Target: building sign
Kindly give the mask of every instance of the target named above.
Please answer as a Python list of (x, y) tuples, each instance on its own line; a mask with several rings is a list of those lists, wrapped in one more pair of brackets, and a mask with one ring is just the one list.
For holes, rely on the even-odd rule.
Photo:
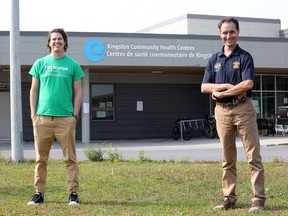
[(96, 39), (93, 39), (88, 41), (85, 45), (84, 50), (84, 54), (86, 58), (91, 62), (97, 63), (101, 63), (101, 61), (106, 61), (106, 63), (112, 60), (114, 63), (116, 58), (119, 61), (124, 61), (129, 60), (131, 66), (131, 62), (137, 64), (139, 61), (139, 64), (143, 65), (143, 63), (149, 64), (149, 61), (154, 62), (156, 61), (165, 64), (173, 62), (181, 61), (181, 65), (183, 65), (183, 61), (196, 66), (199, 66), (199, 61), (206, 62), (201, 64), (206, 65), (207, 61), (212, 55), (212, 53), (206, 50), (211, 50), (206, 44), (201, 46), (196, 43), (191, 45), (191, 40), (186, 42), (182, 40), (177, 41), (173, 40), (153, 40), (149, 39), (143, 40), (132, 40), (126, 39), (126, 42), (113, 41), (113, 39), (108, 42)]
[(84, 48), (84, 54), (87, 59), (93, 62), (98, 62), (102, 60), (105, 56), (105, 47), (103, 43), (101, 41), (97, 40), (91, 40), (87, 42)]

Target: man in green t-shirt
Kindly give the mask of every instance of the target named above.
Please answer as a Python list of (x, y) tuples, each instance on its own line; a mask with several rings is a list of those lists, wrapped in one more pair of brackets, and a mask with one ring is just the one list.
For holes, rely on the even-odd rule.
[(62, 29), (54, 29), (49, 32), (48, 36), (47, 47), (50, 54), (36, 61), (29, 72), (32, 76), (32, 82), (30, 92), (30, 101), (31, 117), (33, 124), (34, 141), (36, 157), (35, 170), (34, 185), (36, 192), (32, 198), (28, 205), (34, 205), (44, 202), (44, 195), (46, 188), (47, 168), (47, 164), (51, 147), (55, 137), (61, 146), (67, 171), (67, 188), (69, 195), (69, 205), (79, 205), (77, 192), (79, 184), (78, 179), (79, 171), (77, 163), (75, 140), (75, 130), (81, 105), (82, 95), (81, 79), (85, 76), (79, 64), (69, 57), (65, 55), (68, 47), (68, 38), (66, 32)]

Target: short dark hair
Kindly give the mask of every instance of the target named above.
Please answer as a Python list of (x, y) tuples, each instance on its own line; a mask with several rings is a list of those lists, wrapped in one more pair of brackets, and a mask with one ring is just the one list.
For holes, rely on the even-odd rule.
[(232, 17), (227, 17), (223, 19), (218, 23), (218, 27), (220, 31), (221, 29), (221, 27), (223, 23), (227, 23), (232, 22), (235, 24), (237, 31), (239, 31), (239, 24), (238, 20)]
[(50, 54), (51, 50), (51, 47), (49, 45), (51, 38), (51, 34), (54, 33), (59, 33), (61, 34), (63, 38), (65, 43), (64, 50), (66, 52), (68, 48), (68, 38), (67, 33), (63, 30), (65, 29), (59, 28), (55, 28), (51, 30), (48, 34), (47, 44), (47, 48)]

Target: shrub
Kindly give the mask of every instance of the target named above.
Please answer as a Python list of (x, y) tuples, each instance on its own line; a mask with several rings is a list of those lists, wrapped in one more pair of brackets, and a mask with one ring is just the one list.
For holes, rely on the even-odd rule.
[(145, 158), (144, 151), (145, 150), (139, 150), (138, 154), (139, 152), (139, 160), (142, 161), (152, 161), (152, 160), (146, 157)]
[(95, 162), (103, 161), (104, 160), (104, 156), (103, 156), (105, 152), (105, 150), (100, 146), (88, 146), (84, 151), (84, 153), (89, 160)]
[(118, 149), (120, 148), (116, 147), (115, 147), (113, 152), (113, 150), (112, 145), (109, 145), (107, 151), (107, 160), (114, 161), (122, 161), (123, 159), (122, 152)]

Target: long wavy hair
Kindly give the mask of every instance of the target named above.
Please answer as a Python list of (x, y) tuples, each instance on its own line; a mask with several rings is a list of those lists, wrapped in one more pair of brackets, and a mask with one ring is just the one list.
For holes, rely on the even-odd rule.
[(68, 38), (67, 33), (63, 30), (65, 29), (59, 28), (54, 28), (56, 29), (52, 29), (48, 34), (47, 44), (47, 48), (50, 54), (51, 52), (51, 47), (49, 45), (51, 38), (51, 34), (54, 33), (59, 33), (61, 34), (63, 38), (65, 43), (64, 47), (64, 51), (66, 52), (68, 48)]

